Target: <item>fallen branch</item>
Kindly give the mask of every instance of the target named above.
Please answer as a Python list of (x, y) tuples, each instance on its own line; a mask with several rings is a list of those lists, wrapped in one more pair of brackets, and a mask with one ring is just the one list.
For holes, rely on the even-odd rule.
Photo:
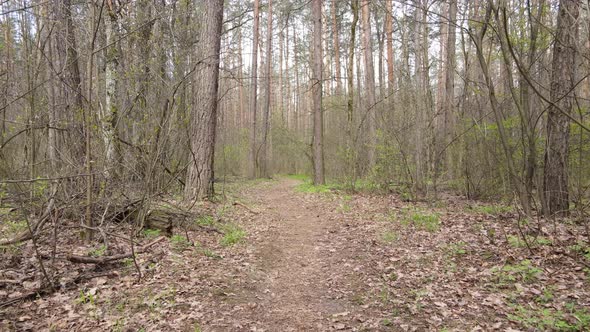
[(261, 212), (256, 211), (244, 204), (240, 202), (236, 201), (232, 204), (235, 205), (237, 205), (242, 207), (249, 211), (250, 212), (257, 215), (258, 214)]
[(0, 284), (16, 284), (18, 285), (22, 283), (22, 280), (16, 280), (4, 279), (0, 279)]
[(196, 225), (197, 227), (206, 232), (221, 234), (223, 235), (224, 233), (219, 230), (215, 228), (202, 225)]
[(95, 264), (100, 265), (108, 263), (115, 261), (133, 257), (137, 254), (145, 252), (150, 247), (160, 242), (166, 238), (164, 237), (160, 237), (134, 251), (122, 254), (100, 257), (91, 257), (87, 256), (71, 255), (67, 256), (67, 260), (74, 263), (89, 264)]

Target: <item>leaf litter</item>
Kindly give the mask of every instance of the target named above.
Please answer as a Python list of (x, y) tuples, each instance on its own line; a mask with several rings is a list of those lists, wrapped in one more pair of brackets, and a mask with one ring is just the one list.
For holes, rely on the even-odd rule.
[[(297, 181), (282, 179), (237, 188), (234, 193), (241, 204), (211, 203), (204, 207), (212, 213), (224, 209), (223, 219), (244, 231), (245, 238), (232, 245), (221, 245), (222, 234), (193, 230), (178, 232), (189, 238), (188, 244), (180, 246), (169, 238), (136, 257), (143, 276), (139, 280), (135, 267), (128, 260), (101, 266), (73, 264), (64, 260), (56, 260), (54, 273), (59, 272), (61, 288), (52, 293), (16, 302), (0, 309), (0, 330), (117, 331), (454, 331), (474, 330), (521, 331), (551, 329), (574, 330), (578, 327), (590, 326), (590, 284), (581, 225), (540, 221), (535, 234), (529, 235), (539, 243), (531, 249), (519, 242), (518, 216), (510, 211), (493, 214), (471, 208), (478, 203), (455, 197), (447, 197), (435, 207), (423, 202), (404, 202), (397, 195), (344, 194), (338, 192), (311, 194), (294, 191)], [(19, 282), (0, 284), (0, 303), (20, 296), (41, 286), (42, 277), (35, 269), (35, 260), (31, 246), (26, 243), (17, 254), (3, 253), (0, 278)], [(66, 241), (76, 236), (73, 232), (60, 237), (59, 249), (64, 252), (89, 253), (90, 247)], [(126, 252), (128, 245), (123, 241), (113, 240), (108, 246), (111, 252)], [(438, 227), (429, 228), (411, 220), (430, 222), (436, 219)], [(131, 233), (121, 225), (112, 225), (112, 232)], [(95, 275), (72, 285), (82, 275)], [(48, 255), (50, 248), (45, 245), (41, 248)]]

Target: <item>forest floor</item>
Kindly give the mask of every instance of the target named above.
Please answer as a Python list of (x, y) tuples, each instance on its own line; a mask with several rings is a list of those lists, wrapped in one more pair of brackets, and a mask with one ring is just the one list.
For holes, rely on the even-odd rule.
[[(581, 225), (571, 223), (519, 222), (517, 214), (507, 207), (483, 204), (455, 197), (444, 197), (436, 203), (402, 201), (398, 195), (349, 194), (327, 188), (314, 188), (294, 178), (280, 178), (276, 180), (234, 183), (223, 189), (226, 197), (219, 203), (204, 204), (196, 207), (210, 212), (195, 222), (221, 233), (200, 230), (180, 231), (137, 256), (137, 264), (143, 276), (138, 281), (135, 262), (126, 260), (104, 266), (78, 265), (65, 261), (62, 265), (73, 277), (96, 272), (96, 277), (48, 294), (0, 308), (0, 330), (103, 331), (469, 331), (590, 330), (590, 250)], [(0, 303), (24, 292), (14, 285), (0, 285)], [(19, 252), (23, 257), (18, 266), (22, 269), (31, 269), (35, 262), (29, 245)], [(18, 269), (6, 262), (4, 253), (0, 279), (6, 279)], [(144, 232), (144, 244), (159, 236), (157, 232)], [(38, 276), (19, 285), (32, 289)], [(88, 252), (89, 248), (78, 246), (67, 249), (75, 252)]]

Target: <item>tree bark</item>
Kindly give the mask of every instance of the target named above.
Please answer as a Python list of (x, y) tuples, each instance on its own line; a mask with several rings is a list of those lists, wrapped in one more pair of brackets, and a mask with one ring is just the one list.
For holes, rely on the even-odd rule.
[(105, 78), (106, 92), (105, 107), (101, 108), (100, 117), (102, 128), (102, 133), (106, 154), (106, 159), (105, 172), (108, 178), (115, 178), (118, 173), (120, 154), (118, 134), (118, 105), (117, 105), (119, 73), (118, 74), (119, 62), (119, 50), (117, 44), (119, 34), (118, 19), (118, 11), (114, 4), (108, 2), (107, 15), (105, 16), (106, 48), (106, 63)]
[(351, 0), (351, 8), (353, 17), (350, 29), (350, 37), (348, 53), (347, 76), (347, 86), (348, 90), (347, 105), (347, 123), (346, 127), (347, 135), (347, 158), (351, 187), (353, 186), (356, 180), (356, 163), (354, 149), (354, 140), (352, 132), (353, 128), (354, 102), (354, 59), (356, 35), (356, 27), (358, 23), (358, 7), (359, 5), (358, 0)]
[(314, 177), (314, 185), (325, 185), (324, 168), (323, 139), (323, 120), (322, 97), (322, 87), (323, 83), (322, 74), (323, 61), (322, 50), (322, 0), (313, 0), (312, 6), (313, 16), (313, 31), (314, 35), (313, 42), (313, 71), (312, 82), (313, 104), (313, 110), (314, 114), (313, 119), (313, 155)]
[(272, 0), (268, 0), (266, 48), (265, 77), (265, 96), (263, 107), (262, 142), (260, 148), (260, 176), (265, 178), (270, 176), (268, 166), (268, 162), (270, 122), (270, 116), (271, 92), (272, 56), (272, 28), (273, 24), (272, 17)]
[(339, 26), (337, 16), (337, 5), (338, 1), (332, 1), (331, 9), (332, 21), (332, 27), (334, 54), (335, 73), (336, 85), (336, 89), (335, 94), (340, 96), (343, 92), (342, 79), (341, 74), (340, 51), (340, 47)]
[(257, 85), (258, 63), (259, 26), (259, 0), (254, 0), (254, 10), (253, 33), (252, 58), (251, 59), (251, 79), (250, 102), (250, 111), (251, 115), (250, 124), (250, 140), (249, 163), (249, 178), (256, 178), (257, 168), (257, 144), (256, 140), (257, 122)]
[(63, 69), (61, 76), (61, 86), (59, 94), (64, 104), (63, 113), (64, 120), (68, 121), (70, 132), (66, 140), (70, 148), (70, 152), (75, 159), (81, 162), (84, 154), (84, 134), (83, 125), (72, 120), (79, 116), (83, 109), (83, 104), (81, 78), (78, 58), (78, 54), (71, 8), (71, 0), (58, 0), (53, 7), (55, 18), (58, 23), (55, 33), (55, 47), (57, 51), (56, 60), (58, 70)]
[(362, 20), (363, 40), (365, 71), (365, 86), (367, 98), (366, 103), (366, 111), (367, 133), (368, 138), (367, 147), (367, 171), (372, 171), (375, 165), (376, 161), (375, 153), (376, 145), (375, 114), (376, 98), (373, 57), (372, 46), (372, 39), (370, 13), (370, 0), (362, 0), (361, 4)]
[(387, 70), (388, 84), (389, 94), (391, 95), (395, 89), (394, 65), (393, 40), (393, 0), (386, 0), (386, 14), (386, 42), (387, 64)]
[(577, 21), (579, 14), (580, 0), (560, 0), (553, 54), (550, 97), (552, 103), (548, 109), (547, 126), (547, 136), (545, 157), (544, 190), (548, 215), (567, 215), (569, 208), (568, 168), (570, 123), (569, 119), (564, 113), (571, 113), (573, 99), (570, 95), (574, 87), (576, 46), (578, 37)]
[(189, 165), (185, 190), (185, 199), (196, 200), (213, 197), (214, 191), (213, 185), (214, 173), (214, 151), (216, 136), (217, 108), (218, 104), (219, 69), (224, 0), (210, 0), (205, 2), (205, 7), (202, 19), (203, 24), (201, 28), (198, 49), (198, 59), (203, 62), (199, 64), (196, 74), (195, 87), (195, 104), (191, 122), (190, 135), (191, 139), (190, 144), (192, 161)]

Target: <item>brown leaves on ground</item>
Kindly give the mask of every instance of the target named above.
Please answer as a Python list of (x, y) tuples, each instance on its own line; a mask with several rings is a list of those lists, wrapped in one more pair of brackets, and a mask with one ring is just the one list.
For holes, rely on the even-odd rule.
[[(227, 202), (200, 207), (216, 217), (197, 221), (221, 230), (224, 235), (195, 228), (185, 231), (175, 229), (175, 236), (155, 245), (136, 259), (143, 275), (139, 282), (135, 264), (128, 259), (103, 266), (74, 264), (58, 259), (49, 271), (60, 276), (60, 290), (0, 309), (0, 330), (115, 331), (396, 331), (533, 330), (581, 330), (590, 326), (590, 291), (586, 252), (588, 244), (581, 236), (584, 232), (576, 224), (519, 221), (516, 214), (506, 209), (485, 207), (456, 198), (445, 199), (436, 204), (402, 202), (397, 196), (349, 195), (343, 193), (309, 194), (295, 192), (296, 181), (283, 179), (233, 189), (241, 204)], [(3, 252), (0, 280), (11, 281), (0, 284), (0, 303), (40, 287), (43, 280), (30, 243), (21, 248)], [(58, 246), (61, 254), (104, 255), (98, 242), (92, 248), (73, 241), (75, 232), (64, 225)], [(108, 254), (124, 253), (129, 249), (127, 242), (110, 239)], [(42, 239), (41, 250), (46, 257), (50, 256), (49, 239)], [(124, 234), (132, 231), (116, 223), (110, 231)], [(143, 244), (149, 243), (155, 235), (147, 233), (140, 239)]]

